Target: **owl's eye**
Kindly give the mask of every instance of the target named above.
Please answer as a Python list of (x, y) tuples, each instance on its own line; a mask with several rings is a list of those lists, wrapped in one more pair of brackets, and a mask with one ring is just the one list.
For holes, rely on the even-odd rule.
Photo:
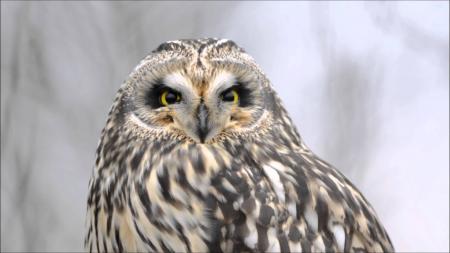
[(167, 105), (176, 103), (181, 101), (181, 95), (178, 93), (171, 90), (164, 90), (161, 94), (159, 98), (160, 104), (164, 106), (168, 106)]
[(239, 96), (238, 92), (234, 89), (230, 89), (221, 94), (221, 99), (226, 102), (233, 102), (233, 104), (238, 104), (239, 100)]

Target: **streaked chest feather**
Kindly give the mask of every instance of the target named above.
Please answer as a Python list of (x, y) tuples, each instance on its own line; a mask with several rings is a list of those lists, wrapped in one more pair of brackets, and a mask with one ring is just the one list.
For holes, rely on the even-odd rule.
[[(144, 145), (144, 150), (130, 151), (128, 159), (114, 163), (129, 168), (120, 175), (120, 169), (112, 173), (111, 168), (102, 169), (92, 184), (101, 183), (103, 191), (93, 195), (90, 215), (89, 244), (100, 251), (126, 249), (132, 251), (179, 251), (190, 252), (247, 250), (254, 251), (340, 251), (353, 249), (349, 241), (358, 247), (367, 249), (360, 234), (383, 234), (384, 230), (373, 225), (375, 218), (365, 205), (364, 200), (355, 189), (344, 184), (340, 175), (314, 161), (310, 154), (296, 153), (280, 146), (276, 155), (273, 150), (266, 150), (256, 143), (231, 149), (226, 145), (182, 144), (156, 153), (155, 145)], [(384, 238), (373, 238), (372, 248), (381, 250), (382, 246), (375, 240)], [(302, 166), (310, 166), (310, 170), (302, 170)], [(354, 223), (357, 227), (349, 226), (345, 223)], [(103, 164), (108, 161), (98, 161)]]

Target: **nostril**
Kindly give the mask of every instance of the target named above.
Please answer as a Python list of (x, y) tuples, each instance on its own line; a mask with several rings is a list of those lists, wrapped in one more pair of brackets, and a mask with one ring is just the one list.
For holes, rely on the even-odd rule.
[(236, 120), (234, 116), (230, 116), (230, 121), (232, 121)]
[(169, 115), (167, 117), (166, 115), (166, 120), (170, 122), (174, 122), (173, 119), (173, 117)]

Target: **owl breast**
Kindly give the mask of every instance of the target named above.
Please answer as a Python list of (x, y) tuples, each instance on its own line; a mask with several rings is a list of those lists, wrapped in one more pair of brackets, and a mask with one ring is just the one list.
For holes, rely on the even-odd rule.
[[(278, 242), (260, 238), (258, 243), (258, 230), (270, 232), (267, 228), (272, 227), (272, 233), (276, 234), (277, 225), (286, 221), (288, 216), (287, 210), (281, 207), (278, 198), (285, 198), (283, 186), (271, 183), (280, 183), (278, 173), (266, 166), (267, 175), (272, 176), (271, 180), (257, 167), (244, 165), (240, 157), (234, 156), (221, 145), (186, 144), (177, 146), (165, 155), (161, 155), (158, 159), (152, 159), (151, 163), (144, 162), (138, 172), (137, 180), (129, 193), (130, 202), (129, 207), (132, 219), (128, 222), (137, 239), (135, 242), (137, 250), (150, 251), (200, 252), (211, 251), (226, 251), (256, 248), (267, 250), (271, 244), (278, 246)], [(284, 221), (277, 219), (284, 211)], [(247, 155), (247, 159), (253, 159)]]
[[(245, 143), (243, 139), (227, 141), (215, 144), (172, 143), (165, 140), (149, 142), (133, 139), (125, 142), (136, 141), (130, 146), (141, 148), (129, 150), (126, 158), (111, 162), (100, 160), (100, 164), (119, 164), (127, 170), (121, 175), (105, 169), (98, 174), (107, 176), (99, 181), (109, 182), (102, 194), (93, 197), (96, 204), (107, 208), (94, 209), (88, 241), (92, 240), (91, 246), (103, 251), (126, 249), (127, 251), (224, 252), (248, 250), (252, 251), (273, 252), (348, 251), (366, 248), (382, 251), (390, 247), (378, 242), (389, 242), (384, 230), (378, 224), (372, 210), (356, 189), (343, 183), (346, 179), (322, 161), (318, 160), (309, 152), (300, 152), (293, 147), (280, 144), (274, 149), (264, 148), (268, 139)], [(367, 239), (364, 233), (374, 236)], [(168, 144), (162, 148), (161, 142)]]

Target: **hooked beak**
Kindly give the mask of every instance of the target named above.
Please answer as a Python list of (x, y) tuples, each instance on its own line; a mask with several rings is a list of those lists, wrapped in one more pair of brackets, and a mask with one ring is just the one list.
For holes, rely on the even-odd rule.
[(205, 106), (203, 102), (201, 102), (197, 110), (197, 121), (198, 119), (197, 128), (197, 132), (201, 142), (204, 143), (205, 139), (207, 136), (209, 132), (208, 123), (208, 110), (206, 106)]

